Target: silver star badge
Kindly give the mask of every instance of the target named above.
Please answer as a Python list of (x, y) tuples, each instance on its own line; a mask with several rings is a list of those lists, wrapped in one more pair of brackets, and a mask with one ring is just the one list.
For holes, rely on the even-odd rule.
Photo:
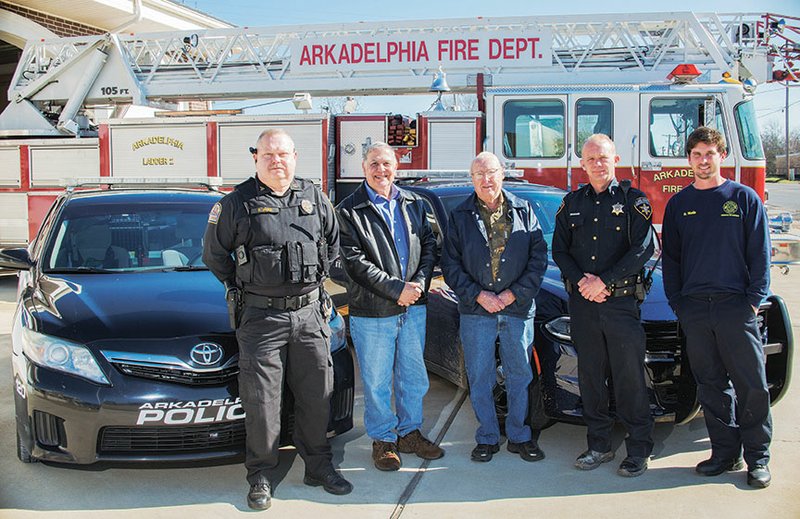
[(620, 203), (617, 203), (612, 206), (612, 211), (611, 211), (613, 215), (619, 215), (623, 214), (623, 210), (624, 206)]

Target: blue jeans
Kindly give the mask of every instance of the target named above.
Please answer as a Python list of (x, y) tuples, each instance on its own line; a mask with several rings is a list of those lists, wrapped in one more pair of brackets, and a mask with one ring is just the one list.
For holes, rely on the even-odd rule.
[(496, 378), (495, 344), (498, 337), (500, 342), (500, 356), (503, 367), (508, 404), (508, 412), (505, 424), (507, 440), (516, 443), (532, 440), (529, 426), (524, 423), (528, 413), (529, 386), (532, 380), (530, 361), (534, 335), (533, 318), (525, 319), (504, 315), (485, 316), (468, 314), (460, 314), (460, 333), (470, 391), (470, 399), (479, 425), (475, 437), (477, 444), (498, 444), (500, 435), (493, 394)]
[[(350, 334), (356, 350), (363, 385), (365, 410), (364, 421), (367, 435), (374, 440), (396, 442), (398, 435), (402, 436), (421, 428), (423, 417), (423, 398), (430, 386), (423, 358), (426, 327), (426, 305), (409, 306), (404, 314), (382, 318), (350, 316)], [(394, 389), (396, 414), (392, 409), (392, 389)]]

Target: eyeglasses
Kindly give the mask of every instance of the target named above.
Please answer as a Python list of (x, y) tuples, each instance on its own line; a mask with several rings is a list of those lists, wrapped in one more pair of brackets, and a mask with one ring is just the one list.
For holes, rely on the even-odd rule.
[(495, 169), (480, 171), (472, 172), (471, 175), (474, 178), (492, 178), (502, 174), (503, 170), (495, 168)]

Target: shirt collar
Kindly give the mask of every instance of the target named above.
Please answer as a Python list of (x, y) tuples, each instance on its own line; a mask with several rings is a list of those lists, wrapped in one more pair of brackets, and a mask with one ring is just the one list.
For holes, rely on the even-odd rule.
[[(256, 181), (257, 187), (259, 192), (267, 190), (271, 193), (275, 193), (272, 189), (260, 180), (257, 174), (254, 177)], [(292, 180), (287, 192), (291, 190), (296, 191), (301, 190), (300, 184), (296, 178)]]
[(493, 213), (504, 208), (505, 206), (506, 199), (503, 191), (501, 189), (499, 197), (500, 199), (497, 209), (493, 210), (489, 209), (486, 203), (482, 200), (476, 194), (475, 198), (479, 209), (483, 209), (489, 213)]
[[(369, 186), (369, 184), (365, 182), (364, 184), (369, 198), (373, 203), (379, 203), (387, 199), (382, 196)], [(388, 200), (393, 200), (399, 198), (400, 192), (398, 188), (393, 184), (391, 185), (390, 194)]]
[(585, 186), (585, 196), (599, 196), (606, 192), (608, 192), (610, 196), (614, 196), (619, 188), (619, 184), (618, 180), (614, 177), (609, 185), (606, 190), (600, 193), (595, 193), (595, 191), (591, 184), (587, 183)]

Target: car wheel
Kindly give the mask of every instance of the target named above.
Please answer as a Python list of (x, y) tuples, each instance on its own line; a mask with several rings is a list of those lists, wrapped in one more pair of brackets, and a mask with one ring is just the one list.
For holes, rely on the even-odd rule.
[(550, 427), (555, 424), (555, 420), (547, 416), (545, 408), (541, 377), (537, 377), (531, 384), (529, 388), (529, 414), (528, 419), (531, 429), (535, 431), (540, 431)]
[[(529, 387), (529, 413), (526, 422), (534, 433), (534, 436), (538, 438), (537, 432), (549, 428), (557, 422), (548, 416), (545, 409), (541, 378), (536, 378)], [(494, 386), (493, 393), (495, 407), (501, 434), (505, 434), (505, 420), (508, 409), (507, 400), (507, 396), (504, 384), (499, 382)]]
[(23, 444), (19, 435), (19, 433), (17, 430), (16, 435), (17, 455), (19, 460), (24, 463), (31, 463), (37, 461), (32, 456), (29, 450)]

